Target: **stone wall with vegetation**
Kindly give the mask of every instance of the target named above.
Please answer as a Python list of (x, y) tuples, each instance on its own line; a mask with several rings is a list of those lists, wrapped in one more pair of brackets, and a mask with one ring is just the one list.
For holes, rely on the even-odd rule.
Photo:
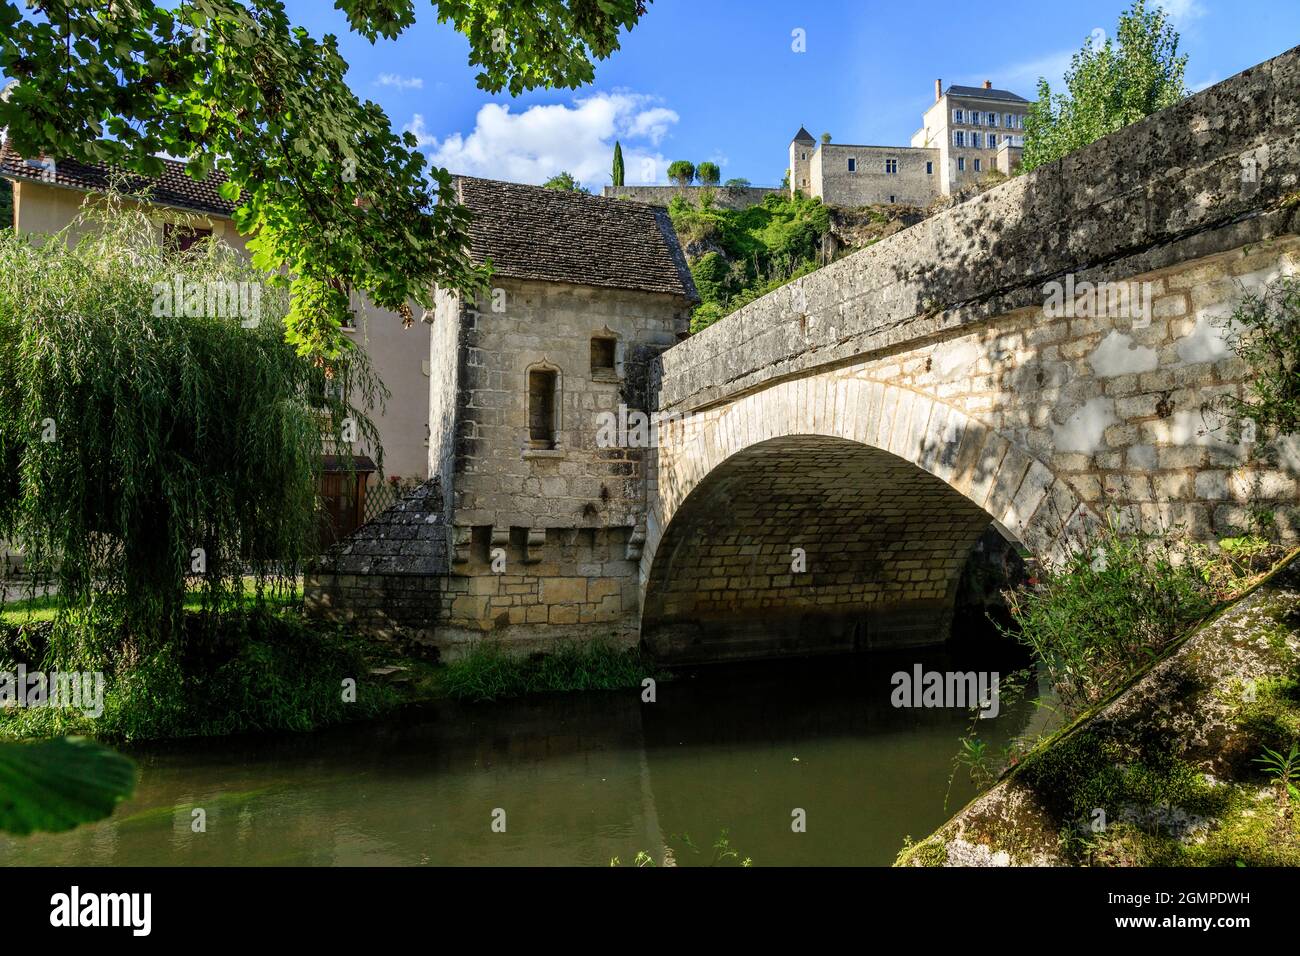
[(604, 186), (603, 196), (621, 198), (666, 207), (677, 197), (691, 204), (698, 204), (703, 196), (709, 196), (713, 205), (721, 208), (737, 210), (760, 204), (769, 195), (784, 195), (785, 191), (779, 187), (679, 185), (660, 185)]
[(1283, 756), (1300, 736), (1300, 559), (1294, 557), (1247, 596), (1198, 629), (1119, 693), (1026, 756), (995, 785), (933, 834), (904, 849), (898, 863), (911, 866), (1110, 865), (1300, 865), (1300, 799), (1292, 790), (1300, 765), (1293, 769), (1291, 792), (1261, 761), (1269, 749)]

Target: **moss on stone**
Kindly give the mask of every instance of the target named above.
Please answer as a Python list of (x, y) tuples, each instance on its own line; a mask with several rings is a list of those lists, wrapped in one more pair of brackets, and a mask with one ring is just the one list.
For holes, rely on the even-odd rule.
[(1094, 865), (1204, 867), (1237, 866), (1300, 866), (1300, 827), (1293, 809), (1286, 805), (1276, 788), (1224, 785), (1226, 807), (1201, 833), (1182, 839), (1175, 835), (1125, 822), (1110, 827), (1091, 845), (1088, 862)]
[(1234, 718), (1238, 727), (1245, 732), (1257, 751), (1266, 746), (1278, 750), (1285, 750), (1291, 742), (1300, 738), (1300, 667), (1295, 672), (1285, 677), (1258, 682), (1254, 687), (1254, 700), (1240, 703)]
[(948, 862), (947, 842), (937, 833), (919, 843), (913, 843), (910, 836), (905, 838), (904, 844), (895, 861), (894, 866), (942, 867)]

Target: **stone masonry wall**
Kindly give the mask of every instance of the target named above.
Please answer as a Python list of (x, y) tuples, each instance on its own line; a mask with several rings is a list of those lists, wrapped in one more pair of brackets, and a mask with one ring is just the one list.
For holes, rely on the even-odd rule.
[[(630, 388), (649, 356), (676, 343), (688, 320), (684, 305), (672, 297), (554, 284), (499, 279), (503, 311), (495, 313), (486, 301), (477, 315), (466, 310), (461, 317), (462, 380), (459, 384), (451, 524), (457, 529), (477, 527), (538, 529), (588, 527), (633, 527), (643, 520), (642, 455), (640, 451), (596, 446), (600, 413), (617, 414), (620, 404), (638, 407), (645, 401)], [(557, 447), (551, 450), (528, 449), (527, 373), (534, 368), (554, 369), (559, 375)], [(589, 339), (598, 334), (617, 337), (616, 371), (611, 375), (592, 376)]]
[(720, 208), (738, 210), (761, 204), (768, 194), (785, 195), (781, 187), (725, 186), (708, 187), (699, 185), (681, 186), (673, 185), (604, 186), (603, 196), (622, 198), (667, 208), (674, 198), (680, 197), (692, 205), (698, 205), (703, 190), (711, 189), (714, 205)]
[[(652, 507), (642, 563), (647, 627), (681, 615), (706, 626), (672, 631), (667, 646), (679, 652), (701, 635), (723, 646), (750, 621), (844, 600), (880, 634), (889, 627), (888, 614), (911, 601), (937, 600), (937, 594), (915, 594), (895, 541), (922, 551), (927, 568), (955, 575), (956, 565), (943, 562), (941, 542), (967, 554), (982, 522), (993, 520), (1041, 557), (1054, 559), (1079, 542), (1088, 523), (1112, 513), (1123, 526), (1180, 531), (1206, 542), (1251, 529), (1253, 512), (1268, 512), (1283, 543), (1300, 544), (1300, 436), (1244, 443), (1206, 407), (1223, 396), (1242, 396), (1250, 378), (1216, 325), (1246, 295), (1280, 276), (1300, 273), (1300, 240), (1289, 237), (1132, 278), (1150, 290), (1150, 319), (1083, 316), (1044, 317), (1041, 310), (1019, 310), (964, 332), (768, 386), (683, 418), (663, 433), (651, 486)], [(847, 543), (822, 535), (830, 514), (854, 530), (847, 540), (875, 543), (863, 559), (896, 571), (838, 579), (837, 557)], [(893, 463), (895, 472), (883, 475), (864, 462), (828, 471), (816, 435), (850, 442)], [(803, 510), (789, 511), (785, 491), (763, 486), (760, 452), (780, 453), (782, 469), (802, 479)], [(808, 551), (808, 575), (789, 581), (768, 577), (765, 555), (785, 556), (803, 538), (828, 544)], [(741, 465), (752, 468), (753, 521), (719, 506), (717, 496)], [(714, 516), (730, 516), (752, 562), (714, 546), (726, 529), (709, 526)], [(805, 646), (859, 644), (860, 637), (803, 626)], [(877, 535), (883, 505), (895, 504), (902, 525)], [(817, 594), (825, 579), (847, 586), (844, 598)], [(705, 619), (715, 607), (732, 615), (722, 628)], [(831, 476), (819, 493), (815, 475)]]
[(949, 625), (957, 583), (973, 546), (991, 520), (986, 513), (939, 479), (882, 450), (845, 439), (794, 435), (758, 443), (726, 459), (677, 513), (658, 551), (644, 606), (642, 635), (653, 652), (680, 660), (793, 652), (806, 653), (932, 642)]
[[(821, 197), (829, 206), (854, 207), (892, 202), (924, 207), (940, 195), (939, 150), (929, 149), (822, 144), (811, 158), (810, 195)], [(897, 172), (892, 174), (885, 172), (888, 159), (897, 162)], [(849, 158), (855, 159), (855, 172), (848, 171)], [(930, 174), (926, 172), (926, 162), (932, 163)]]
[[(521, 652), (565, 638), (609, 637), (626, 642), (634, 637), (638, 619), (637, 561), (644, 536), (645, 450), (598, 442), (603, 413), (626, 422), (629, 409), (644, 409), (650, 361), (685, 333), (689, 312), (684, 301), (666, 295), (498, 278), (492, 292), (469, 308), (456, 296), (440, 292), (431, 319), (430, 470), (436, 477), (397, 510), (419, 508), (439, 536), (436, 564), (406, 562), (387, 525), (388, 514), (361, 529), (339, 553), (331, 555), (309, 581), (313, 609), (326, 616), (358, 623), (373, 633), (436, 644), (443, 656), (454, 656), (489, 632)], [(557, 374), (555, 448), (532, 448), (529, 441), (528, 373), (543, 368)], [(592, 337), (616, 340), (614, 369), (592, 368)]]

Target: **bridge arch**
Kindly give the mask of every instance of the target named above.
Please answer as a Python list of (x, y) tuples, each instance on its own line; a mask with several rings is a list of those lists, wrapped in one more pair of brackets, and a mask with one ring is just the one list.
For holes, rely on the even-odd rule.
[(1043, 560), (1060, 559), (1074, 531), (1090, 514), (1045, 464), (990, 427), (929, 395), (868, 379), (828, 374), (783, 382), (718, 407), (662, 423), (651, 477), (646, 543), (641, 556), (642, 638), (655, 653), (681, 659), (931, 643), (950, 623), (959, 575), (975, 543), (992, 522)]

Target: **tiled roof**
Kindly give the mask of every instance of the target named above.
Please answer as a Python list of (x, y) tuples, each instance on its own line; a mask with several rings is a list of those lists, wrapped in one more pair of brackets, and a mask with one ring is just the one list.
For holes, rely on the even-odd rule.
[(472, 214), (470, 253), (477, 263), (490, 259), (496, 274), (509, 277), (673, 294), (698, 302), (698, 295), (666, 209), (632, 201), (469, 177), (457, 177), (458, 194)]
[(443, 497), (439, 478), (435, 477), (426, 481), (406, 494), (393, 505), (360, 527), (350, 536), (329, 548), (317, 561), (316, 569), (322, 573), (357, 575), (445, 574), (449, 569), (446, 517), (443, 513)]
[[(152, 202), (181, 209), (229, 218), (233, 214), (234, 204), (222, 198), (216, 189), (228, 178), (215, 170), (205, 181), (197, 181), (186, 175), (184, 162), (163, 159), (165, 170), (159, 178), (151, 178), (131, 173), (124, 173), (119, 187), (121, 191), (133, 194), (146, 194)], [(41, 182), (88, 192), (104, 192), (108, 190), (113, 168), (105, 164), (82, 162), (70, 159), (56, 160), (53, 175), (37, 161), (26, 161), (6, 142), (0, 149), (0, 176), (23, 181)]]
[(794, 138), (794, 142), (802, 142), (813, 143), (815, 141), (811, 134), (805, 128), (801, 126)]
[(952, 85), (948, 87), (946, 94), (967, 98), (979, 98), (1008, 101), (1022, 103), (1029, 103), (1030, 101), (1010, 91), (977, 87)]

